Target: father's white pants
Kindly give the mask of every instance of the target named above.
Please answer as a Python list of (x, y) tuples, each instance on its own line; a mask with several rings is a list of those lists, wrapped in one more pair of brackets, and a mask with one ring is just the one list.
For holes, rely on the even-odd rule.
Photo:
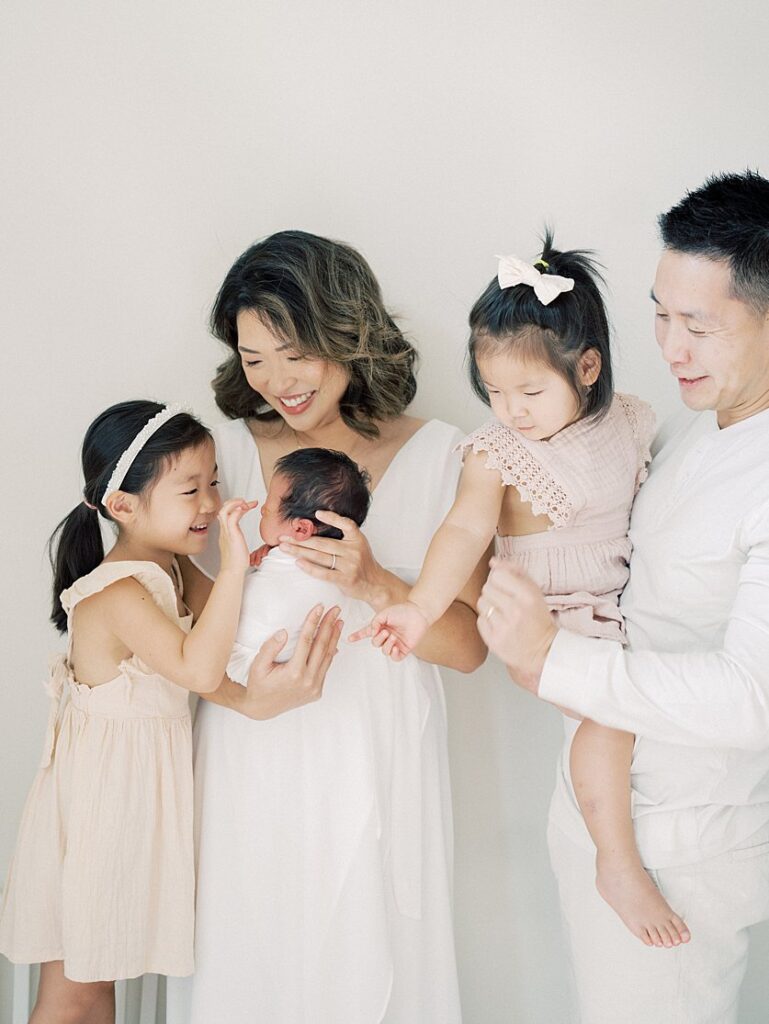
[(737, 1024), (738, 999), (748, 957), (749, 926), (769, 918), (769, 827), (765, 827), (741, 845), (725, 854), (698, 863), (649, 872), (673, 909), (685, 919), (693, 935), (689, 943), (672, 949), (648, 947), (632, 935), (595, 889), (595, 865), (591, 852), (578, 846), (551, 822), (548, 833), (551, 862), (558, 882), (562, 912), (571, 959), (571, 976), (575, 1024)]

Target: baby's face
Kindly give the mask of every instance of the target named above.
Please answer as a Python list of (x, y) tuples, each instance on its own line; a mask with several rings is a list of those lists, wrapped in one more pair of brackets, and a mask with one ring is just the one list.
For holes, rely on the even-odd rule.
[(276, 473), (272, 477), (265, 500), (261, 508), (260, 533), (264, 542), (272, 546), (278, 546), (280, 536), (293, 535), (292, 522), (281, 517), (280, 502), (290, 486), (287, 479)]

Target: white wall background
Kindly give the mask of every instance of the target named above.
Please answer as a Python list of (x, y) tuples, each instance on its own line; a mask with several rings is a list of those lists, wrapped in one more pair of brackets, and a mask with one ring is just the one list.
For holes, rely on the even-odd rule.
[[(619, 383), (668, 413), (678, 401), (654, 347), (649, 292), (656, 256), (655, 216), (715, 169), (769, 168), (766, 65), (769, 9), (761, 0), (646, 2), (483, 0), (373, 3), (368, 0), (211, 0), (152, 2), (5, 0), (0, 17), (0, 193), (3, 491), (2, 673), (0, 867), (7, 864), (24, 796), (38, 759), (46, 708), (40, 682), (56, 638), (46, 623), (49, 577), (43, 553), (45, 538), (79, 494), (78, 446), (94, 414), (116, 400), (137, 396), (186, 401), (212, 422), (216, 418), (208, 385), (220, 351), (206, 332), (206, 313), (224, 272), (248, 243), (277, 229), (298, 227), (346, 240), (364, 251), (424, 357), (415, 412), (474, 427), (483, 414), (462, 378), (466, 313), (494, 270), (494, 252), (534, 255), (544, 219), (553, 221), (561, 244), (597, 248), (609, 270)], [(516, 691), (495, 663), (473, 676), (448, 680), (457, 843), (457, 935), (467, 1024), (551, 1024), (565, 1020), (562, 957), (554, 890), (545, 858), (544, 822), (561, 727), (557, 713)], [(754, 954), (741, 1022), (765, 1022), (769, 1014), (768, 933), (763, 932)]]

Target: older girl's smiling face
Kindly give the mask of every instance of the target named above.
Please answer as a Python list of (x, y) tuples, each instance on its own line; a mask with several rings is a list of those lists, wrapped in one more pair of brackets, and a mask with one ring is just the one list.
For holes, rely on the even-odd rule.
[(237, 315), (238, 348), (244, 373), (249, 384), (294, 430), (306, 432), (328, 424), (338, 418), (340, 401), (349, 383), (348, 373), (338, 364), (305, 356), (288, 342), (276, 335), (255, 310), (244, 310)]

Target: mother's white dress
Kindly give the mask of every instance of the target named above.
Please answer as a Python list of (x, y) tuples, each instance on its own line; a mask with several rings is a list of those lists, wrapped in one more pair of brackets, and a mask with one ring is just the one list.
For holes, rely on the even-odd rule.
[[(197, 847), (196, 972), (192, 979), (169, 982), (168, 1024), (455, 1024), (460, 1018), (452, 924), (452, 828), (444, 699), (438, 669), (412, 656), (397, 665), (365, 643), (342, 646), (330, 669), (321, 701), (261, 723), (201, 701), (195, 728), (195, 763)], [(378, 563), (410, 583), (418, 575), (429, 541), (453, 501), (461, 460), (451, 451), (462, 435), (450, 425), (431, 419), (397, 453), (376, 488), (364, 530)], [(215, 429), (222, 495), (264, 499), (266, 489), (254, 441), (244, 421), (232, 421)], [(371, 610), (359, 602), (344, 601), (345, 635), (365, 621)], [(259, 546), (257, 516), (243, 524), (251, 546)], [(216, 546), (213, 542), (200, 567), (215, 572)]]

